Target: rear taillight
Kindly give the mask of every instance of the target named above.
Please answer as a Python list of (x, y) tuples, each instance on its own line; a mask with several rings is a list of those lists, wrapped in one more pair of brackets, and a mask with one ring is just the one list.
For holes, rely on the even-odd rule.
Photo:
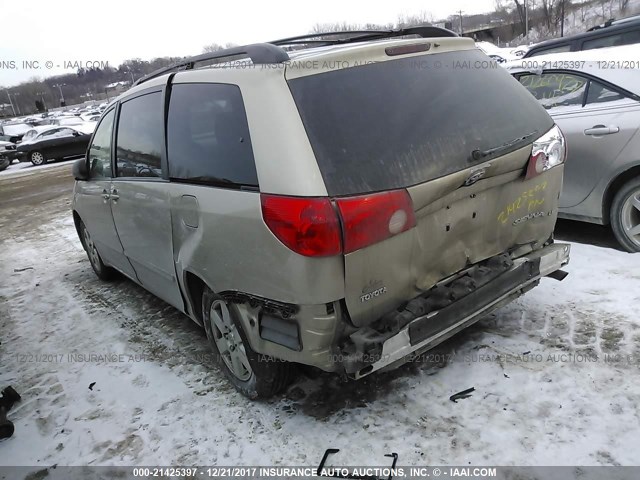
[(393, 191), (352, 197), (345, 197), (334, 199), (335, 209), (331, 199), (324, 197), (317, 198), (293, 197), (261, 194), (262, 213), (264, 221), (273, 234), (286, 246), (295, 252), (305, 256), (318, 257), (334, 256), (342, 253), (347, 254), (381, 241), (408, 230), (416, 225), (416, 221), (410, 196), (406, 190)]
[(566, 158), (566, 142), (564, 136), (558, 126), (554, 124), (554, 127), (541, 137), (534, 142), (530, 159), (527, 167), (526, 180), (533, 178), (550, 169), (563, 163)]
[(305, 256), (316, 257), (322, 257), (338, 255), (342, 252), (340, 224), (338, 218), (329, 198), (324, 197), (319, 198), (290, 197), (261, 194), (262, 213), (264, 221), (274, 235), (286, 246), (295, 252)]
[(345, 255), (403, 232), (415, 226), (416, 222), (411, 199), (406, 189), (361, 196), (336, 199), (336, 204), (340, 213), (342, 224)]

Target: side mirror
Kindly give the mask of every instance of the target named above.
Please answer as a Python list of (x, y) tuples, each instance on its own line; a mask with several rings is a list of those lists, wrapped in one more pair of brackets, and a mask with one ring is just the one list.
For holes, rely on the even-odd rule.
[(77, 131), (73, 131), (72, 135), (75, 137), (77, 137), (81, 135), (81, 133)]
[(87, 158), (85, 157), (75, 161), (73, 165), (72, 171), (75, 179), (80, 181), (84, 181), (89, 179), (89, 172), (87, 164)]

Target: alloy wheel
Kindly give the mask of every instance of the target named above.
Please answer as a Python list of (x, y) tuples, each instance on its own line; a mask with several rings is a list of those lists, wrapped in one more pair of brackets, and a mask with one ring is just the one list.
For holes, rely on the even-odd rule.
[(248, 380), (252, 376), (252, 371), (242, 339), (234, 322), (228, 306), (224, 300), (216, 300), (211, 304), (210, 315), (210, 322), (213, 335), (216, 346), (225, 364), (235, 377), (242, 381)]
[(98, 252), (96, 247), (86, 227), (84, 227), (83, 232), (84, 240), (90, 262), (94, 268), (99, 271), (100, 269), (100, 261)]
[(33, 152), (31, 155), (31, 162), (35, 165), (41, 165), (44, 163), (45, 159), (42, 153), (38, 152)]
[(622, 208), (621, 215), (622, 225), (625, 233), (632, 242), (639, 246), (640, 246), (640, 188), (631, 193), (624, 203)]

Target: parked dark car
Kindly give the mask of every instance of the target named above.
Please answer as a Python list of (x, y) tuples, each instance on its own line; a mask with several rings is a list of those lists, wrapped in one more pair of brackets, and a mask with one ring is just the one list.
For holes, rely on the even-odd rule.
[(17, 150), (20, 161), (30, 161), (35, 165), (42, 165), (52, 158), (57, 160), (70, 157), (76, 157), (84, 155), (87, 149), (91, 134), (79, 130), (68, 126), (63, 127), (51, 126), (51, 128), (45, 130), (18, 145)]
[(11, 163), (11, 161), (4, 155), (0, 154), (0, 171), (2, 171), (6, 169)]
[(0, 156), (5, 157), (11, 162), (17, 158), (17, 154), (16, 145), (13, 140), (13, 137), (6, 135), (0, 135)]
[(26, 132), (33, 128), (31, 125), (24, 123), (14, 123), (8, 124), (0, 125), (0, 135), (4, 136), (9, 137), (8, 141), (16, 143), (22, 140), (22, 138)]
[(618, 20), (612, 20), (591, 29), (587, 32), (571, 36), (546, 41), (531, 47), (522, 58), (528, 58), (545, 54), (579, 51), (618, 46), (640, 43), (640, 16), (636, 16)]

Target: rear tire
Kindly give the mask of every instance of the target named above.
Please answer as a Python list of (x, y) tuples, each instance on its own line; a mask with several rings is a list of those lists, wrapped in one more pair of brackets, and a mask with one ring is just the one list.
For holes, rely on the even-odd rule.
[(207, 337), (215, 356), (216, 362), (223, 371), (228, 379), (240, 393), (251, 399), (268, 398), (278, 393), (288, 386), (294, 377), (294, 364), (263, 356), (252, 350), (245, 333), (239, 320), (240, 313), (236, 305), (228, 302), (205, 286), (202, 301), (203, 321)]
[(38, 166), (42, 165), (46, 163), (46, 159), (43, 154), (39, 151), (32, 151), (29, 155), (29, 159), (34, 166)]
[(612, 230), (617, 239), (626, 251), (633, 253), (640, 252), (640, 178), (636, 178), (623, 185), (614, 198), (612, 204), (610, 213)]
[(7, 420), (4, 424), (0, 425), (0, 439), (8, 438), (12, 436), (14, 432), (14, 428), (15, 428), (13, 423)]
[(98, 251), (84, 223), (80, 221), (80, 234), (82, 243), (84, 248), (87, 253), (91, 266), (95, 273), (101, 280), (108, 281), (112, 280), (117, 277), (117, 271), (114, 269), (105, 265), (102, 260)]

